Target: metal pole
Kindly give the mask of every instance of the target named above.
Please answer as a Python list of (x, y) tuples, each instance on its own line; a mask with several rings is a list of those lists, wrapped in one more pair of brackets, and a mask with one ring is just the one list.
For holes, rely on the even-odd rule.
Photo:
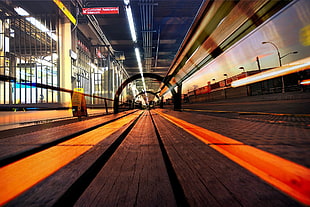
[[(282, 66), (281, 57), (278, 47), (273, 43), (271, 42), (262, 42), (262, 44), (264, 44), (268, 43), (272, 45), (274, 45), (272, 46), (276, 49), (278, 57), (280, 67)], [(285, 93), (285, 87), (284, 78), (285, 77), (281, 76), (282, 86), (282, 93)]]

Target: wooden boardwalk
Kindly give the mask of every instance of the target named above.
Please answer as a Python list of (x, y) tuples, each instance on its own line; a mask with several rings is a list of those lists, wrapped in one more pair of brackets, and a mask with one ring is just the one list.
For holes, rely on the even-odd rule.
[[(145, 111), (139, 118), (122, 125), (117, 130), (71, 162), (10, 201), (6, 206), (132, 206), (237, 206), (302, 206), (301, 204), (271, 186), (256, 176), (180, 128), (165, 119), (154, 111)], [(104, 134), (107, 129), (100, 128), (92, 134)], [(72, 147), (81, 147), (90, 145), (82, 142), (72, 145)], [(117, 126), (112, 124), (110, 128), (114, 128)]]
[(145, 113), (138, 121), (136, 125), (100, 172), (80, 198), (75, 205), (78, 206), (100, 206), (104, 203), (104, 206), (174, 206), (176, 205), (173, 193), (157, 139), (149, 114)]

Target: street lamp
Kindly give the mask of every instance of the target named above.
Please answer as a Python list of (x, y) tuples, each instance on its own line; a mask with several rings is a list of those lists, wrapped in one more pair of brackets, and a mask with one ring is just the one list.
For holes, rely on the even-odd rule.
[(223, 74), (224, 76), (225, 78), (226, 76), (225, 83), (225, 87), (223, 88), (224, 92), (224, 96), (226, 100), (227, 97), (226, 92), (225, 88), (226, 90), (227, 84), (227, 79), (228, 75), (227, 74)]
[[(282, 65), (282, 60), (281, 62), (282, 58), (283, 58), (291, 54), (295, 54), (299, 53), (297, 51), (291, 52), (288, 53), (282, 56), (281, 56), (278, 48), (273, 42), (265, 41), (263, 42), (262, 43), (262, 44), (266, 44), (268, 43), (270, 44), (276, 49), (278, 57), (280, 68)], [(282, 86), (282, 93), (285, 93), (285, 87), (284, 80), (283, 76), (281, 76)]]
[(274, 43), (270, 42), (262, 42), (262, 44), (267, 44), (268, 43), (272, 45), (274, 45), (272, 46), (276, 49), (278, 57), (280, 68), (282, 65), (280, 53), (278, 48)]
[(295, 52), (290, 52), (280, 57), (281, 59), (291, 54), (297, 54), (299, 52), (297, 51), (293, 51)]
[[(278, 48), (274, 43), (270, 42), (264, 42), (266, 41), (262, 42), (262, 44), (265, 44), (269, 43), (270, 44), (276, 49), (278, 57), (280, 68), (282, 65), (280, 53)], [(285, 77), (281, 76), (282, 88), (282, 93), (285, 93), (285, 91), (284, 78)]]

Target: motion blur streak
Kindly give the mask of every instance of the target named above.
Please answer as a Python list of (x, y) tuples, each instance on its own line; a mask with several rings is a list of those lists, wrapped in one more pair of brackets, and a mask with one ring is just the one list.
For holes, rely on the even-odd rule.
[(224, 136), (195, 125), (189, 123), (169, 115), (163, 113), (157, 110), (156, 112), (169, 121), (180, 127), (227, 157), (253, 173), (270, 184), (294, 198), (300, 202), (310, 206), (310, 169), (267, 152), (261, 150)]
[(305, 70), (310, 68), (310, 58), (307, 58), (302, 60), (302, 63), (294, 63), (280, 67), (266, 71), (238, 80), (232, 82), (231, 85), (233, 87), (237, 87), (242, 86), (269, 79), (278, 77)]
[(6, 166), (0, 168), (0, 206), (10, 201), (25, 191), (49, 176), (90, 149), (101, 141), (106, 138), (121, 127), (133, 120), (139, 115), (137, 114), (133, 114), (106, 125), (97, 129), (84, 134), (43, 151), (30, 156)]
[(306, 79), (308, 80), (304, 80), (299, 83), (302, 85), (310, 85), (310, 79)]

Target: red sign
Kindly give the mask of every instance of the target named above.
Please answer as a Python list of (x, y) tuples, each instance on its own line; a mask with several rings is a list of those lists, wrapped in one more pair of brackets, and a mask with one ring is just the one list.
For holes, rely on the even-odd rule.
[(99, 7), (97, 8), (82, 8), (82, 14), (85, 15), (103, 14), (119, 14), (119, 7)]

